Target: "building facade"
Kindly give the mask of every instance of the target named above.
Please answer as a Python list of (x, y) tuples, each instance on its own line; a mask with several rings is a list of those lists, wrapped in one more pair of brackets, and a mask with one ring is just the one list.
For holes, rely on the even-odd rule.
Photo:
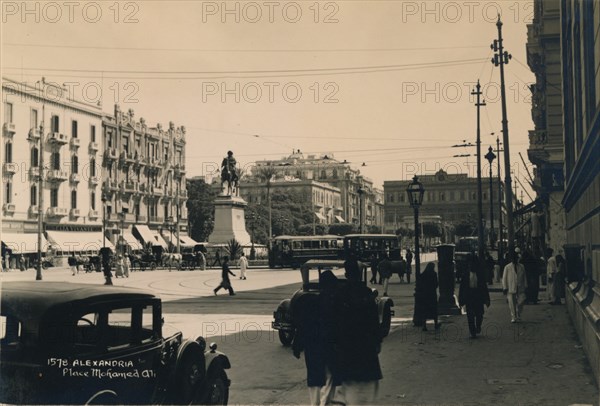
[(600, 185), (600, 6), (597, 1), (562, 0), (560, 4), (563, 125), (564, 139), (564, 170), (565, 190), (562, 202), (566, 218), (566, 244), (564, 248), (567, 262), (567, 275), (571, 282), (568, 286), (566, 300), (572, 319), (596, 377), (600, 380)]
[(561, 204), (564, 194), (564, 185), (563, 166), (564, 160), (563, 123), (561, 77), (560, 8), (560, 0), (535, 1), (533, 22), (528, 25), (527, 60), (529, 66), (536, 76), (536, 83), (531, 86), (532, 94), (532, 118), (535, 129), (529, 132), (528, 158), (535, 165), (533, 185), (537, 195), (536, 204), (539, 210), (535, 217), (540, 219), (540, 233), (535, 232), (535, 243), (536, 254), (542, 256), (548, 246), (558, 253), (565, 243), (565, 214)]
[(362, 224), (366, 226), (383, 226), (383, 192), (374, 186), (370, 179), (361, 175), (359, 170), (352, 168), (348, 162), (335, 159), (333, 154), (311, 155), (306, 156), (298, 150), (289, 156), (281, 159), (257, 161), (250, 174), (250, 178), (257, 182), (260, 178), (259, 173), (263, 167), (273, 167), (276, 172), (274, 180), (294, 182), (298, 180), (307, 180), (329, 185), (339, 189), (340, 197), (340, 205), (334, 207), (333, 222), (360, 224), (360, 216), (363, 215)]
[(125, 113), (116, 105), (112, 116), (105, 115), (103, 119), (102, 193), (105, 201), (107, 229), (113, 243), (117, 244), (119, 235), (128, 235), (134, 225), (144, 225), (164, 236), (179, 233), (187, 234), (187, 210), (186, 206), (187, 194), (185, 160), (185, 127), (176, 127), (171, 121), (165, 130), (160, 123), (150, 128), (143, 117), (136, 120), (134, 111), (130, 109)]
[[(98, 106), (68, 98), (68, 89), (41, 80), (35, 84), (22, 83), (3, 78), (3, 142), (2, 165), (3, 172), (2, 211), (2, 234), (3, 248), (9, 248), (12, 254), (22, 254), (31, 255), (37, 251), (38, 211), (41, 203), (43, 226), (54, 250), (59, 253), (73, 251), (97, 251), (102, 242), (100, 172), (102, 112)], [(42, 190), (42, 203), (40, 199), (40, 186)]]
[[(436, 219), (435, 223), (439, 221), (445, 226), (452, 226), (464, 222), (476, 224), (478, 216), (477, 203), (477, 178), (470, 178), (465, 174), (449, 174), (440, 169), (436, 174), (419, 176), (419, 181), (423, 184), (425, 191), (422, 205), (419, 210), (420, 217)], [(406, 191), (409, 183), (413, 180), (399, 181), (384, 181), (385, 209), (385, 215), (384, 232), (393, 233), (405, 223), (405, 219), (413, 217), (413, 210), (409, 205)], [(490, 193), (490, 178), (482, 178), (483, 215), (486, 229), (490, 230), (490, 211), (493, 209), (494, 229), (497, 230), (500, 211), (498, 201), (498, 178), (492, 178), (492, 189)]]

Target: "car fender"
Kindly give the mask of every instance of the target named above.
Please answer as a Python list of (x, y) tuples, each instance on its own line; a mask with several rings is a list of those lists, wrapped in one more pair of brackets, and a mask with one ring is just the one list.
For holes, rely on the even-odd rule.
[(205, 355), (207, 370), (207, 377), (213, 371), (223, 369), (223, 370), (232, 368), (230, 362), (227, 356), (223, 353), (219, 351), (206, 351)]
[(203, 346), (198, 340), (194, 341), (190, 340), (185, 340), (180, 346), (177, 353), (176, 362), (176, 374), (180, 372), (183, 362), (187, 357), (195, 357), (202, 358), (202, 370), (206, 371), (206, 359)]
[[(276, 321), (283, 322), (292, 322), (291, 305), (292, 300), (290, 299), (286, 299), (281, 301), (277, 307), (274, 317)], [(277, 321), (278, 316), (276, 315), (280, 315), (280, 319), (278, 320)]]
[(394, 305), (394, 303), (392, 299), (388, 297), (380, 297), (377, 302), (378, 310), (378, 312), (380, 323), (383, 322), (383, 318), (386, 306), (390, 308), (392, 317), (394, 315), (394, 311), (392, 309)]

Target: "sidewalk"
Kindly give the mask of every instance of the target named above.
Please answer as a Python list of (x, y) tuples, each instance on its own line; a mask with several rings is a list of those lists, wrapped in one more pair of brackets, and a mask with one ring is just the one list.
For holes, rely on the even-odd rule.
[(407, 322), (385, 339), (380, 357), (384, 377), (380, 385), (380, 403), (403, 405), (569, 405), (577, 404), (599, 405), (598, 388), (586, 357), (578, 341), (565, 306), (553, 306), (542, 304), (525, 306), (522, 322), (511, 324), (508, 306), (502, 293), (491, 292), (492, 303), (485, 316), (482, 335), (476, 339), (469, 338), (466, 316), (443, 316), (441, 330), (424, 332)]

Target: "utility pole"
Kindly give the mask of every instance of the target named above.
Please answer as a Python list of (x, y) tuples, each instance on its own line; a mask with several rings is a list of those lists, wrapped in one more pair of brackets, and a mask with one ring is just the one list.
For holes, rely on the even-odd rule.
[(495, 53), (492, 62), (496, 67), (500, 66), (501, 90), (502, 120), (502, 126), (505, 166), (505, 201), (507, 213), (507, 221), (508, 241), (509, 253), (514, 249), (514, 237), (515, 239), (513, 204), (512, 183), (511, 179), (510, 166), (509, 137), (506, 103), (505, 81), (504, 72), (504, 65), (507, 64), (512, 57), (508, 52), (504, 51), (502, 35), (502, 24), (500, 16), (498, 14), (498, 20), (496, 24), (498, 29), (498, 39), (493, 42), (491, 48)]
[(472, 91), (470, 95), (476, 95), (477, 99), (475, 105), (477, 108), (477, 136), (476, 140), (477, 158), (477, 185), (478, 203), (477, 207), (478, 215), (478, 253), (480, 260), (483, 259), (484, 251), (484, 240), (483, 219), (482, 196), (481, 162), (481, 155), (480, 146), (481, 142), (480, 131), (480, 107), (487, 105), (484, 100), (482, 102), (480, 98), (482, 94), (479, 79), (476, 86), (476, 91)]
[(43, 191), (44, 181), (43, 183), (44, 171), (44, 146), (45, 138), (44, 134), (45, 130), (44, 126), (45, 116), (45, 79), (43, 76), (41, 81), (42, 107), (42, 114), (40, 126), (39, 149), (39, 171), (38, 194), (38, 242), (37, 253), (38, 261), (36, 271), (36, 280), (42, 280), (42, 247), (43, 221), (43, 199), (44, 195)]
[(497, 137), (497, 147), (496, 151), (497, 155), (497, 164), (498, 186), (498, 205), (499, 211), (498, 215), (499, 219), (498, 221), (499, 225), (498, 234), (498, 242), (499, 240), (498, 249), (498, 262), (502, 261), (503, 257), (503, 229), (502, 206), (502, 186), (501, 175), (500, 152), (500, 144), (499, 137)]

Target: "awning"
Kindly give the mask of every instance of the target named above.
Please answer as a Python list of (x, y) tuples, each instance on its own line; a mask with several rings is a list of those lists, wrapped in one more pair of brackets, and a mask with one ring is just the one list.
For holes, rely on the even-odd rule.
[(160, 236), (158, 232), (150, 230), (148, 226), (144, 225), (135, 225), (133, 230), (133, 234), (135, 237), (137, 233), (140, 239), (146, 244), (150, 244), (153, 246), (160, 246), (164, 248), (164, 249), (168, 249), (168, 246), (164, 239)]
[[(7, 233), (3, 232), (1, 238), (2, 243), (9, 249), (11, 250), (13, 254), (21, 254), (37, 252), (38, 246), (38, 234), (36, 233), (21, 234), (15, 233)], [(42, 251), (45, 252), (48, 247), (48, 243), (45, 237), (42, 234)]]
[[(83, 232), (61, 231), (47, 231), (48, 239), (52, 248), (58, 251), (69, 252), (98, 251), (103, 247), (103, 237), (102, 232)], [(114, 250), (114, 246), (109, 240), (104, 237), (104, 242), (105, 246)]]
[(339, 223), (344, 223), (346, 222), (343, 217), (342, 217), (338, 215), (336, 215), (335, 218)]
[(186, 236), (180, 235), (179, 241), (180, 239), (180, 245), (186, 247), (193, 247), (197, 245), (198, 243), (190, 237)]
[(128, 246), (133, 250), (142, 250), (143, 248), (143, 244), (136, 238), (133, 235), (130, 231), (124, 231), (123, 234), (123, 239)]
[(324, 217), (321, 213), (317, 212), (315, 214), (320, 221), (321, 219), (321, 221), (325, 222), (327, 221), (326, 217)]

